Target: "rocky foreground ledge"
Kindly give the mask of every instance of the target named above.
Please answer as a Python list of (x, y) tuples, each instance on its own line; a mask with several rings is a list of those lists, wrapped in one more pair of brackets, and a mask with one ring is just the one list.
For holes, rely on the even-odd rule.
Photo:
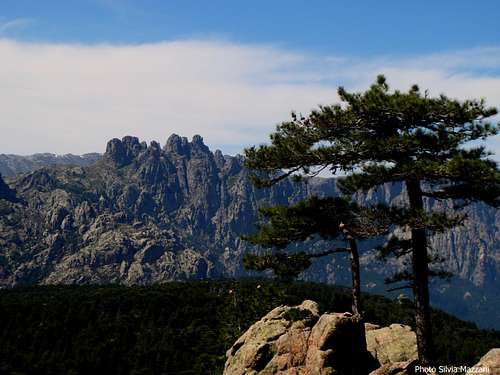
[[(300, 305), (292, 307), (286, 306), (277, 307), (249, 328), (234, 344), (227, 353), (224, 375), (336, 375), (396, 375), (415, 374), (417, 354), (416, 336), (409, 326), (395, 324), (385, 327), (363, 322), (356, 316), (349, 313), (330, 313), (320, 314), (318, 304), (307, 299)], [(476, 366), (487, 365), (490, 370), (487, 374), (500, 375), (500, 349), (492, 349)]]

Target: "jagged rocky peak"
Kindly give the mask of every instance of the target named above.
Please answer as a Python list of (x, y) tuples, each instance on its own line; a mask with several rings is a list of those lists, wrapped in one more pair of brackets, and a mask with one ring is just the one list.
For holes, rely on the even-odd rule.
[(196, 151), (200, 151), (206, 153), (210, 153), (210, 151), (208, 147), (204, 144), (203, 139), (204, 138), (199, 135), (194, 135), (191, 142), (192, 148)]
[(155, 158), (158, 158), (161, 154), (161, 147), (159, 143), (155, 141), (151, 141), (146, 153), (149, 156), (147, 157), (152, 156)]
[(157, 151), (161, 150), (161, 147), (159, 143), (155, 141), (151, 141), (150, 144), (149, 148), (152, 150)]
[(159, 157), (162, 153), (162, 151), (166, 154), (186, 156), (190, 157), (199, 154), (212, 154), (209, 148), (204, 144), (203, 139), (200, 135), (194, 135), (190, 143), (186, 137), (182, 137), (176, 134), (171, 134), (162, 150), (159, 143), (153, 140), (148, 147), (146, 142), (140, 142), (138, 137), (126, 136), (121, 139), (116, 138), (112, 139), (108, 142), (104, 156), (107, 160), (112, 160), (114, 164), (120, 167), (125, 166), (129, 164), (140, 155), (150, 157)]
[(217, 149), (214, 154), (214, 159), (218, 168), (221, 170), (225, 163), (225, 159), (223, 154), (221, 150)]
[(124, 146), (121, 140), (117, 138), (113, 138), (107, 143), (105, 155), (106, 158), (109, 158), (118, 164), (124, 164), (126, 159), (125, 154), (126, 154)]
[(191, 146), (191, 154), (198, 155), (204, 155), (208, 154), (213, 157), (212, 153), (208, 147), (204, 142), (203, 144), (203, 137), (200, 135), (196, 134), (193, 138), (190, 144)]
[(203, 141), (203, 137), (197, 134), (198, 135), (194, 135), (192, 139), (192, 143), (198, 145), (204, 145)]
[(165, 143), (164, 151), (168, 153), (172, 153), (182, 155), (188, 155), (194, 152), (210, 153), (209, 148), (204, 144), (203, 139), (200, 135), (194, 135), (190, 143), (186, 137), (182, 137), (176, 134), (172, 134), (167, 140), (166, 145)]
[(176, 134), (172, 134), (167, 140), (167, 141), (164, 147), (164, 151), (168, 153), (185, 154), (189, 151), (189, 143), (186, 137), (182, 137)]
[(106, 148), (105, 158), (108, 158), (112, 160), (119, 166), (124, 166), (131, 163), (139, 154), (141, 152), (147, 149), (147, 144), (144, 142), (139, 142), (139, 139), (137, 137), (129, 136), (125, 136), (120, 141), (117, 137), (109, 141)]

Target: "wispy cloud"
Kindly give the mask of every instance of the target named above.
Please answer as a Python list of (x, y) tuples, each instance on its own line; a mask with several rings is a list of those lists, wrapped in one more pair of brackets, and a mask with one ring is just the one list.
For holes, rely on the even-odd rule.
[[(453, 97), (463, 98), (486, 97), (489, 104), (500, 107), (500, 47), (494, 47), (407, 58), (384, 56), (365, 60), (347, 56), (317, 56), (260, 45), (245, 45), (228, 42), (189, 40), (137, 45), (78, 45), (25, 43), (0, 39), (0, 58), (2, 62), (0, 73), (0, 99), (2, 103), (0, 152), (27, 153), (48, 151), (62, 153), (69, 152), (78, 153), (103, 150), (107, 139), (128, 134), (136, 135), (145, 140), (164, 140), (173, 132), (188, 136), (201, 133), (209, 145), (231, 153), (239, 151), (245, 146), (266, 141), (275, 124), (288, 118), (291, 110), (307, 113), (319, 104), (328, 104), (337, 100), (336, 87), (341, 84), (351, 89), (364, 90), (379, 73), (385, 73), (392, 87), (406, 89), (414, 82), (436, 94), (444, 92)], [(490, 144), (500, 154), (498, 138)]]
[(0, 23), (0, 36), (4, 36), (12, 32), (17, 31), (18, 31), (25, 28), (33, 23), (33, 20), (28, 18), (18, 18), (11, 20), (2, 22), (1, 20)]

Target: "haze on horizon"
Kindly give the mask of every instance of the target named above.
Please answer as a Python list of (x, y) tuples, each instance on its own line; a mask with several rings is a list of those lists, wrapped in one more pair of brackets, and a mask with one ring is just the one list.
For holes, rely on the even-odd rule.
[[(3, 106), (0, 128), (0, 153), (29, 154), (40, 152), (81, 154), (91, 152), (104, 152), (106, 142), (111, 138), (132, 135), (146, 141), (156, 140), (163, 144), (172, 132), (189, 137), (199, 133), (211, 148), (233, 155), (249, 145), (265, 142), (277, 123), (289, 119), (291, 110), (307, 114), (311, 109), (338, 101), (336, 90), (340, 84), (351, 90), (364, 90), (380, 72), (385, 74), (391, 87), (406, 91), (414, 82), (434, 96), (442, 93), (462, 99), (484, 97), (490, 105), (500, 107), (500, 33), (495, 15), (500, 11), (500, 4), (488, 0), (475, 5), (464, 1), (435, 3), (403, 4), (391, 1), (380, 4), (335, 5), (323, 0), (311, 7), (303, 2), (257, 2), (250, 6), (244, 2), (227, 3), (218, 0), (209, 5), (189, 0), (175, 5), (159, 1), (86, 0), (70, 5), (60, 0), (41, 6), (37, 1), (6, 0), (0, 6), (0, 57), (2, 61), (0, 96)], [(488, 147), (500, 155), (500, 136), (488, 141)], [(463, 27), (476, 21), (481, 21), (481, 27)]]

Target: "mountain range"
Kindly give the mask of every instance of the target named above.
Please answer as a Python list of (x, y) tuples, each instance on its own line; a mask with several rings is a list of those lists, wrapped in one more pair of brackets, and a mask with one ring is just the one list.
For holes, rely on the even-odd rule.
[[(243, 269), (241, 259), (244, 254), (262, 250), (242, 240), (240, 236), (255, 231), (258, 207), (280, 204), (291, 204), (310, 195), (329, 196), (337, 194), (335, 178), (314, 178), (300, 182), (285, 180), (270, 188), (258, 189), (251, 184), (249, 171), (243, 167), (243, 157), (223, 155), (219, 150), (212, 152), (198, 135), (189, 139), (175, 135), (170, 136), (163, 147), (155, 141), (148, 144), (130, 136), (109, 141), (104, 154), (68, 155), (38, 154), (31, 156), (0, 155), (0, 171), (5, 179), (0, 178), (0, 286), (5, 287), (18, 285), (111, 283), (136, 284), (207, 278), (230, 278), (257, 275)], [(465, 319), (472, 320), (484, 327), (500, 327), (499, 298), (500, 258), (500, 212), (483, 204), (474, 204), (464, 210), (468, 217), (463, 226), (431, 237), (431, 246), (444, 260), (445, 267), (456, 275), (450, 280), (435, 280), (431, 286), (431, 298), (433, 304)], [(403, 267), (403, 260), (379, 261), (373, 248), (381, 239), (362, 243), (363, 288), (367, 291), (388, 294), (383, 279)], [(305, 280), (349, 285), (348, 260), (343, 256), (330, 256), (316, 261), (302, 276)], [(355, 199), (362, 204), (381, 202), (396, 204), (406, 199), (405, 186), (395, 184), (355, 195)], [(312, 239), (303, 245), (310, 251), (320, 251), (331, 245), (322, 240)], [(448, 209), (448, 202), (426, 201), (428, 208)]]
[(69, 154), (59, 155), (48, 153), (40, 153), (36, 154), (26, 156), (7, 154), (0, 154), (0, 174), (5, 177), (12, 177), (19, 173), (32, 171), (44, 167), (59, 165), (73, 165), (86, 166), (94, 163), (101, 158), (101, 154), (95, 153), (90, 153), (82, 155), (77, 155)]

